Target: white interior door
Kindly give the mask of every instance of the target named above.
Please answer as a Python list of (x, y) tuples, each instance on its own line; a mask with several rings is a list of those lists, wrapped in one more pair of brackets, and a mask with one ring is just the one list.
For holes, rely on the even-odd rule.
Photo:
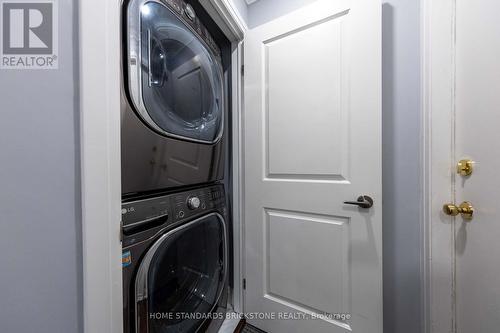
[[(244, 303), (249, 322), (266, 331), (274, 333), (334, 332), (382, 333), (382, 242), (381, 143), (381, 3), (373, 0), (320, 0), (310, 5), (250, 30), (245, 38), (244, 186), (245, 260), (246, 291)], [(369, 195), (374, 201), (372, 208), (360, 208), (343, 202), (355, 200), (362, 195)], [(271, 320), (263, 319), (257, 313), (275, 317)], [(289, 320), (288, 315), (308, 320)]]
[(457, 333), (479, 332), (491, 333), (500, 331), (500, 215), (499, 209), (500, 185), (500, 133), (498, 129), (500, 121), (500, 21), (497, 16), (500, 11), (500, 2), (489, 0), (478, 0), (473, 2), (467, 1), (458, 1), (456, 9), (456, 107), (455, 130), (455, 162), (465, 157), (476, 161), (473, 173), (467, 177), (455, 176), (455, 200), (457, 204), (469, 200), (476, 209), (474, 218), (469, 222), (459, 216), (455, 218), (456, 308)]

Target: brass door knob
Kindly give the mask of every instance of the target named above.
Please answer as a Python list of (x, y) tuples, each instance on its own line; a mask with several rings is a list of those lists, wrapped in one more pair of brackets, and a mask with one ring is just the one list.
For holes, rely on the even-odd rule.
[(464, 177), (471, 175), (473, 172), (474, 163), (472, 160), (468, 159), (461, 159), (457, 164), (457, 173)]
[(474, 208), (470, 202), (462, 202), (458, 207), (454, 204), (445, 204), (443, 207), (443, 212), (447, 215), (452, 216), (456, 216), (460, 213), (464, 219), (468, 220), (472, 220), (474, 211)]

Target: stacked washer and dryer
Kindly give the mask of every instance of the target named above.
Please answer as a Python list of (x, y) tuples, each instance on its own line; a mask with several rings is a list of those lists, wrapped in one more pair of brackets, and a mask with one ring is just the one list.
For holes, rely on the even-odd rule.
[(224, 318), (228, 299), (228, 284), (230, 272), (230, 228), (226, 194), (229, 144), (228, 125), (228, 93), (229, 69), (228, 42), (196, 1), (170, 0), (130, 0), (123, 3), (123, 85), (121, 119), (122, 139), (122, 201), (124, 333), (207, 332), (217, 331)]

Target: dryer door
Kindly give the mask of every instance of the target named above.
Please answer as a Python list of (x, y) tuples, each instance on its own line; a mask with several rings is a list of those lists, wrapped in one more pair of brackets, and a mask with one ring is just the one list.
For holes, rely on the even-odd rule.
[(128, 13), (129, 53), (129, 93), (136, 110), (144, 122), (159, 133), (168, 136), (203, 143), (214, 143), (220, 139), (223, 129), (223, 113), (222, 70), (218, 59), (211, 50), (187, 24), (174, 13), (172, 8), (159, 1), (136, 1), (131, 2)]
[(136, 277), (136, 332), (195, 332), (211, 314), (217, 304), (226, 283), (226, 260), (227, 252), (225, 223), (221, 215), (215, 214), (210, 214), (171, 231), (162, 236), (148, 251), (141, 264)]

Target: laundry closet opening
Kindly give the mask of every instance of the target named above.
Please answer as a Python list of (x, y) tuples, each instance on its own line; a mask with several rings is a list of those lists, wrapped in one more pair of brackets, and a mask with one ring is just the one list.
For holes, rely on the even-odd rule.
[(230, 42), (198, 1), (167, 1), (129, 0), (122, 5), (123, 22), (121, 124), (123, 310), (124, 333), (177, 331), (190, 332), (200, 331), (216, 332), (224, 320), (226, 312), (233, 307), (233, 282), (232, 159), (232, 51)]

